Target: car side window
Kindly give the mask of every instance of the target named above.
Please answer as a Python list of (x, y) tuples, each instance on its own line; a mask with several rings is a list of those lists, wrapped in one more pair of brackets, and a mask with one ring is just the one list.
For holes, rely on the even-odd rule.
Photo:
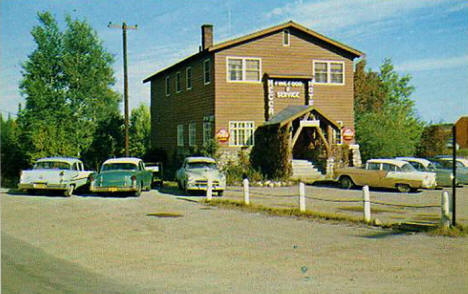
[(78, 170), (78, 163), (75, 162), (72, 166), (71, 170)]
[(382, 166), (382, 170), (387, 171), (396, 171), (395, 166), (391, 164), (385, 163), (383, 163)]
[(368, 168), (366, 169), (371, 170), (380, 170), (380, 164), (378, 163), (368, 163)]

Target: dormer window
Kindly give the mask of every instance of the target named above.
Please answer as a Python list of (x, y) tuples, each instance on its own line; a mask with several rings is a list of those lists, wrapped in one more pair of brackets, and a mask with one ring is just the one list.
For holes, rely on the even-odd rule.
[(284, 29), (286, 30), (283, 30), (283, 46), (290, 46), (290, 33), (288, 29)]

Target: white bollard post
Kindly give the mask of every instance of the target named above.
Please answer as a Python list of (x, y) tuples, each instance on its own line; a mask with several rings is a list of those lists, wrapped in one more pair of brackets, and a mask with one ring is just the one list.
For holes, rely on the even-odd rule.
[(449, 195), (447, 191), (443, 191), (441, 195), (441, 220), (440, 222), (442, 226), (447, 228), (450, 224), (449, 207)]
[(207, 180), (207, 184), (206, 197), (207, 201), (211, 201), (212, 199), (212, 180), (211, 176), (208, 176)]
[(370, 199), (369, 186), (365, 185), (362, 189), (363, 193), (364, 214), (364, 220), (366, 223), (370, 223), (371, 219), (371, 214)]
[(250, 204), (249, 193), (249, 181), (246, 177), (243, 181), (243, 186), (244, 198), (244, 202), (247, 206), (248, 205)]
[(305, 212), (306, 208), (305, 197), (305, 184), (303, 182), (299, 182), (299, 204), (300, 212)]

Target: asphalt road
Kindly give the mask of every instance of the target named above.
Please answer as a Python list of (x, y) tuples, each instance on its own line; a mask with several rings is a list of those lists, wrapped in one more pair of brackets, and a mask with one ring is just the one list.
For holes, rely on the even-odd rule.
[(2, 293), (206, 293), (468, 293), (468, 238), (433, 237), (422, 234), (399, 234), (389, 231), (362, 226), (322, 223), (283, 217), (272, 217), (260, 214), (206, 207), (196, 202), (197, 197), (182, 199), (177, 191), (168, 189), (165, 194), (157, 191), (144, 192), (141, 197), (97, 197), (84, 195), (70, 197), (13, 195), (1, 193), (2, 247)]

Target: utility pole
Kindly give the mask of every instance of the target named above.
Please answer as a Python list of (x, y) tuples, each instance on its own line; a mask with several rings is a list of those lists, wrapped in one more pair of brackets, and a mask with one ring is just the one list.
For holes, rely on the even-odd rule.
[(127, 62), (127, 30), (135, 30), (139, 27), (137, 25), (133, 26), (129, 26), (124, 22), (120, 25), (115, 25), (109, 22), (108, 27), (113, 28), (122, 29), (123, 39), (123, 56), (124, 78), (124, 109), (125, 131), (125, 156), (129, 157), (129, 125), (128, 104), (128, 85)]
[(452, 127), (452, 137), (453, 135), (452, 142), (452, 171), (453, 175), (452, 184), (452, 226), (456, 226), (456, 178), (457, 172), (456, 174), (457, 168), (456, 153), (457, 149), (456, 132), (456, 128), (455, 123)]

